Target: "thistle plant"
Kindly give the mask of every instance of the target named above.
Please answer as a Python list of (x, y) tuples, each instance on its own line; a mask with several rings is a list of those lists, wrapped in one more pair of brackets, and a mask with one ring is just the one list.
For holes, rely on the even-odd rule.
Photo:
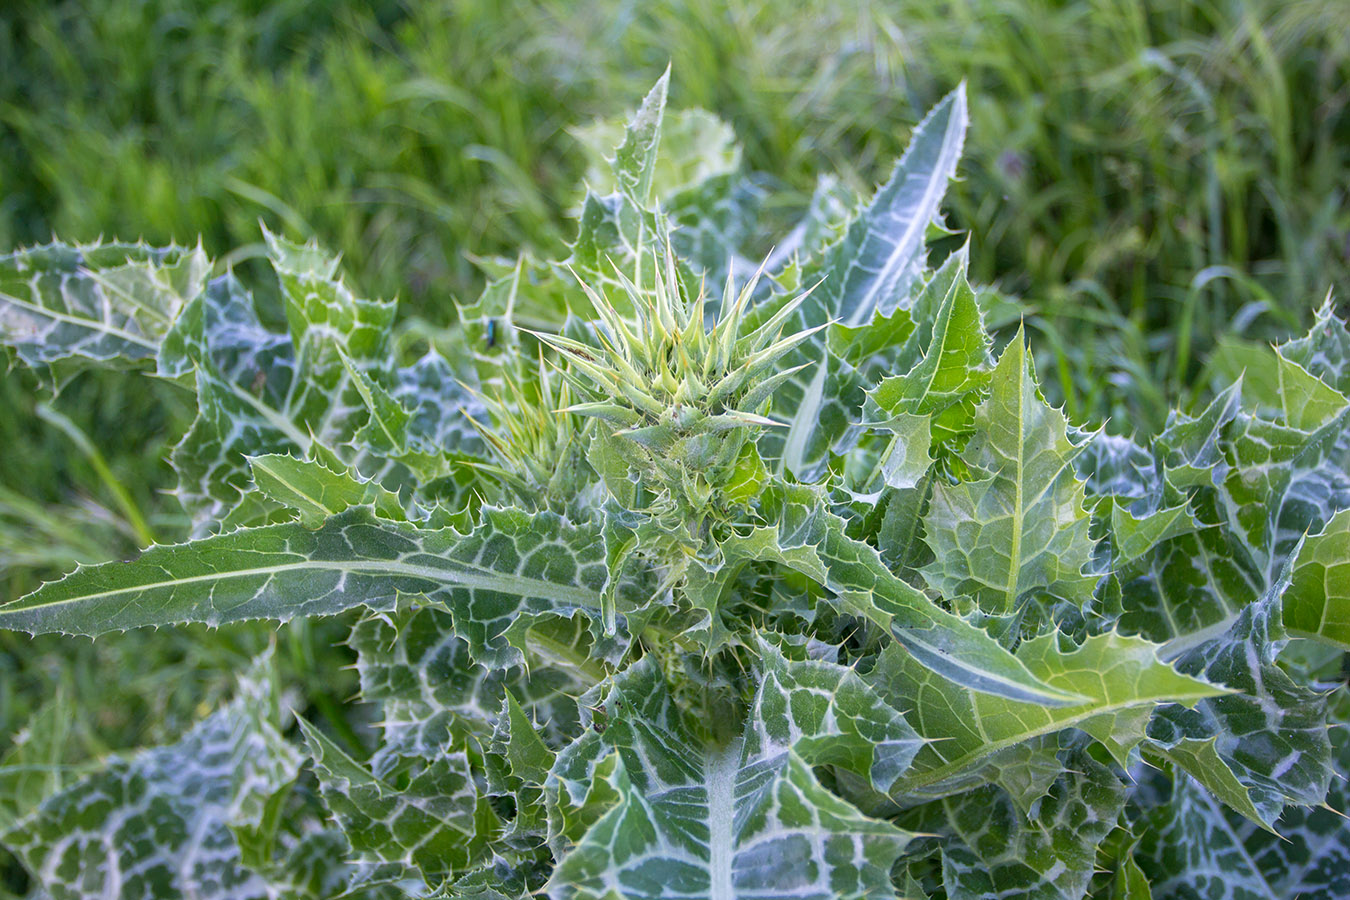
[[(1326, 304), (1311, 331), (1253, 362), (1276, 376), (1236, 382), (1148, 438), (1086, 430), (1044, 400), (1024, 334), (989, 334), (989, 293), (967, 283), (965, 250), (929, 253), (967, 124), (963, 90), (948, 96), (920, 125), (890, 180), (864, 201), (826, 181), (789, 235), (763, 234), (760, 198), (720, 145), (663, 144), (664, 77), (628, 122), (611, 162), (612, 193), (585, 195), (569, 259), (486, 263), (490, 282), (449, 333), (416, 360), (398, 354), (394, 304), (355, 297), (322, 249), (265, 236), (283, 309), (266, 313), (233, 272), (216, 274), (200, 249), (49, 245), (0, 258), (0, 335), (16, 359), (55, 382), (82, 365), (142, 366), (196, 394), (199, 417), (170, 454), (192, 530), (185, 543), (147, 547), (137, 560), (82, 567), (0, 608), (2, 628), (87, 635), (147, 626), (346, 615), (370, 727), (343, 744), (280, 691), (266, 654), (241, 678), (236, 697), (171, 744), (73, 771), (65, 766), (59, 703), (40, 713), (0, 767), (0, 840), (33, 875), (35, 896), (262, 898), (905, 898), (1342, 897), (1350, 842), (1335, 812), (1348, 798), (1332, 769), (1347, 762), (1341, 660), (1350, 646), (1350, 601), (1343, 578), (1350, 524), (1350, 332)], [(698, 176), (665, 192), (653, 186), (658, 164)]]

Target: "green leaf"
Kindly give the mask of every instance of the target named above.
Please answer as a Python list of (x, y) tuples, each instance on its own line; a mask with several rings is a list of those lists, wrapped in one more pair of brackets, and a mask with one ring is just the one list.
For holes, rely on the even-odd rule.
[(863, 401), (866, 385), (856, 370), (826, 350), (813, 354), (814, 347), (809, 346), (796, 350), (783, 365), (789, 368), (805, 364), (805, 368), (788, 379), (773, 396), (773, 407), (790, 413), (786, 435), (772, 434), (759, 443), (764, 457), (781, 457), (781, 469), (804, 483), (816, 483), (825, 474), (830, 454), (847, 448), (839, 445), (856, 427), (856, 411)]
[(301, 724), (324, 799), (333, 812), (359, 861), (393, 863), (415, 867), (429, 879), (470, 869), (487, 859), (489, 843), (500, 824), (486, 799), (479, 794), (464, 753), (443, 754), (404, 783), (396, 787), (378, 778), (302, 718)]
[(941, 803), (952, 837), (942, 845), (943, 879), (949, 900), (985, 900), (992, 897), (1008, 900), (1079, 900), (1084, 896), (1096, 864), (1097, 847), (1114, 828), (1125, 801), (1125, 789), (1107, 767), (1080, 751), (1071, 753), (1063, 771), (1025, 819), (1005, 792), (995, 787), (979, 789)]
[(408, 434), (411, 414), (382, 386), (367, 373), (361, 370), (344, 354), (342, 360), (352, 380), (352, 384), (368, 412), (368, 422), (354, 435), (354, 442), (366, 452), (379, 456), (401, 457), (409, 453)]
[(1152, 900), (1151, 888), (1147, 877), (1131, 854), (1122, 861), (1117, 869), (1112, 884), (1111, 900)]
[[(294, 245), (267, 234), (270, 257), (281, 288), (289, 334), (278, 334), (263, 326), (253, 298), (232, 275), (215, 280), (185, 309), (163, 343), (161, 371), (195, 373), (199, 414), (170, 457), (179, 476), (178, 497), (193, 516), (196, 535), (203, 535), (240, 504), (249, 486), (247, 457), (275, 454), (315, 457), (315, 444), (335, 448), (344, 464), (391, 490), (414, 490), (447, 471), (446, 452), (480, 452), (483, 445), (459, 411), (476, 405), (446, 361), (433, 351), (405, 370), (391, 366), (394, 303), (359, 299), (336, 274), (336, 260), (322, 255), (315, 245)], [(258, 524), (236, 512), (231, 524)]]
[(1332, 775), (1325, 696), (1294, 680), (1275, 660), (1286, 641), (1281, 620), (1281, 599), (1291, 580), (1291, 565), (1261, 599), (1242, 610), (1227, 630), (1203, 640), (1183, 639), (1175, 663), (1178, 670), (1233, 689), (1233, 693), (1200, 702), (1193, 711), (1174, 710), (1154, 722), (1149, 735), (1169, 745), (1184, 737), (1201, 740), (1213, 737), (1219, 755), (1247, 790), (1264, 823), (1272, 822), (1286, 802), (1304, 805), (1322, 804)]
[(433, 758), (463, 746), (469, 736), (486, 737), (504, 698), (503, 676), (474, 662), (466, 642), (455, 636), (450, 614), (433, 606), (367, 616), (354, 626), (347, 644), (358, 654), (356, 664), (363, 700), (380, 705), (382, 742), (380, 752), (402, 757)]
[(506, 725), (505, 755), (510, 766), (512, 775), (532, 784), (543, 785), (556, 756), (543, 742), (536, 729), (510, 691), (506, 693), (501, 719)]
[(1179, 673), (1157, 659), (1158, 646), (1138, 638), (1111, 633), (1088, 637), (1081, 646), (1066, 652), (1058, 649), (1055, 634), (1036, 638), (1019, 647), (1015, 656), (1036, 679), (1050, 687), (1086, 698), (1086, 703), (1055, 707), (971, 691), (933, 673), (896, 645), (886, 648), (866, 679), (913, 724), (927, 742), (893, 793), (898, 798), (930, 799), (982, 783), (984, 766), (994, 754), (1034, 738), (1075, 727), (1102, 741), (1122, 764), (1128, 764), (1129, 752), (1145, 738), (1145, 726), (1158, 705), (1173, 703), (1191, 706), (1201, 699), (1222, 694), (1223, 689)]
[[(1336, 900), (1350, 891), (1350, 831), (1341, 812), (1350, 807), (1350, 792), (1343, 777), (1334, 780), (1325, 806), (1288, 808), (1272, 829), (1240, 817), (1183, 777), (1166, 803), (1149, 812), (1139, 852), (1139, 862), (1152, 881), (1157, 896), (1209, 896), (1247, 900), (1271, 900), (1296, 897), (1302, 900)], [(1335, 755), (1340, 772), (1350, 765), (1350, 744), (1343, 729), (1337, 731)]]
[(406, 511), (399, 498), (375, 483), (359, 478), (346, 469), (336, 470), (317, 460), (300, 460), (285, 454), (270, 454), (248, 459), (254, 482), (270, 499), (299, 512), (301, 522), (308, 527), (317, 527), (327, 518), (354, 506), (370, 505), (379, 517), (395, 521), (407, 521)]
[(1177, 780), (1170, 801), (1149, 811), (1135, 858), (1145, 874), (1155, 897), (1202, 897), (1220, 900), (1283, 900), (1296, 895), (1279, 891), (1256, 864), (1236, 836), (1221, 804), (1193, 781), (1183, 776)]
[(933, 416), (934, 445), (949, 445), (968, 435), (978, 393), (988, 382), (989, 343), (975, 295), (962, 270), (949, 262), (953, 277), (934, 276), (935, 287), (946, 281), (947, 285), (931, 323), (923, 317), (917, 336), (923, 355), (906, 374), (887, 377), (868, 393), (867, 408), (875, 418), (903, 413)]
[(1340, 649), (1350, 651), (1350, 510), (1342, 510), (1333, 516), (1321, 532), (1306, 539), (1294, 567), (1291, 583), (1283, 598), (1283, 624), (1290, 634), (1320, 640)]
[(894, 434), (889, 445), (882, 455), (878, 470), (883, 485), (894, 490), (909, 490), (918, 486), (929, 470), (933, 462), (932, 452), (933, 424), (928, 416), (902, 413), (886, 421), (885, 430)]
[(1152, 551), (1141, 566), (1143, 573), (1123, 583), (1123, 613), (1118, 623), (1123, 631), (1140, 634), (1158, 642), (1199, 642), (1221, 633), (1233, 623), (1242, 609), (1261, 595), (1261, 577), (1250, 560), (1221, 529), (1211, 527), (1167, 541)]
[(1235, 462), (1219, 488), (1218, 494), (1227, 532), (1257, 567), (1267, 585), (1274, 580), (1288, 556), (1311, 528), (1320, 528), (1348, 498), (1335, 487), (1345, 479), (1343, 459), (1334, 444), (1344, 433), (1344, 417), (1338, 416), (1318, 431), (1304, 431), (1243, 414), (1227, 430), (1225, 448)]
[[(93, 635), (147, 625), (199, 622), (215, 625), (250, 619), (289, 620), (297, 616), (332, 615), (360, 605), (373, 610), (393, 610), (400, 594), (423, 594), (446, 605), (455, 617), (456, 633), (468, 640), (476, 657), (493, 665), (508, 665), (520, 658), (519, 645), (535, 613), (597, 611), (607, 580), (603, 537), (597, 527), (572, 525), (556, 514), (485, 508), (480, 524), (468, 535), (451, 528), (429, 529), (377, 519), (367, 507), (354, 507), (326, 520), (317, 530), (290, 523), (241, 530), (175, 546), (154, 546), (137, 561), (81, 568), (0, 609), (0, 627), (37, 633), (56, 632)], [(627, 610), (637, 605), (643, 586), (627, 582), (617, 591)]]
[(1159, 753), (1191, 776), (1217, 798), (1262, 828), (1271, 828), (1270, 823), (1252, 801), (1249, 789), (1239, 781), (1232, 770), (1219, 754), (1216, 745), (1217, 738), (1199, 740), (1186, 738), (1170, 746), (1159, 746)]
[(547, 889), (554, 900), (621, 896), (634, 900), (681, 895), (720, 898), (743, 896), (868, 898), (894, 896), (888, 872), (910, 837), (892, 825), (866, 817), (821, 786), (812, 773), (812, 763), (857, 766), (870, 776), (891, 777), (913, 750), (912, 732), (844, 668), (823, 663), (795, 663), (777, 659), (771, 657), (743, 730), (728, 746), (710, 745), (688, 713), (677, 706), (652, 658), (647, 656), (620, 675), (606, 695), (607, 727), (589, 732), (558, 757), (552, 790), (557, 804), (582, 804), (602, 761), (617, 753), (617, 764), (604, 777), (614, 794), (613, 804), (561, 858)]
[[(942, 352), (933, 353), (934, 325), (944, 297), (957, 306), (956, 282), (964, 279), (968, 254), (955, 252), (925, 284), (922, 275), (922, 242), (929, 221), (934, 215), (948, 176), (926, 168), (937, 148), (930, 144), (934, 132), (921, 127), (890, 183), (879, 190), (869, 210), (853, 221), (846, 236), (807, 275), (808, 285), (823, 279), (798, 310), (793, 328), (810, 328), (841, 319), (832, 342), (828, 331), (799, 348), (784, 363), (785, 367), (805, 366), (775, 392), (776, 405), (790, 412), (789, 428), (780, 451), (777, 437), (760, 443), (766, 455), (781, 455), (783, 468), (805, 482), (819, 481), (830, 453), (847, 451), (868, 391), (880, 377), (914, 367), (922, 352), (939, 361)], [(872, 270), (851, 255), (861, 247), (877, 255), (895, 253), (893, 269)], [(929, 122), (959, 111), (964, 130), (964, 97), (959, 89), (930, 113)], [(868, 301), (874, 305), (851, 317), (840, 310), (851, 301), (843, 292), (878, 294)], [(952, 341), (976, 344), (985, 337), (964, 331), (972, 323), (958, 314)], [(854, 362), (852, 346), (871, 348), (867, 358)], [(955, 404), (948, 414), (959, 425), (960, 404)], [(884, 306), (876, 306), (880, 293), (886, 293)], [(913, 318), (896, 313), (912, 307)]]
[[(656, 198), (668, 206), (667, 200), (714, 179), (736, 173), (740, 167), (741, 149), (729, 124), (703, 109), (667, 110), (662, 115), (660, 126), (661, 131), (651, 189)], [(601, 196), (621, 189), (614, 175), (611, 154), (625, 141), (629, 123), (619, 116), (568, 129), (570, 135), (580, 143), (589, 161), (584, 180), (589, 189)], [(668, 74), (661, 79), (668, 85)]]
[[(1231, 815), (1227, 816), (1249, 856), (1283, 896), (1296, 897), (1306, 900), (1331, 900), (1346, 896), (1350, 889), (1350, 828), (1346, 827), (1345, 811), (1350, 808), (1350, 791), (1343, 777), (1333, 780), (1325, 806), (1308, 808), (1290, 806), (1276, 824), (1276, 833), (1255, 828), (1250, 822), (1233, 823)], [(1345, 773), (1350, 767), (1350, 742), (1346, 739), (1344, 729), (1338, 729), (1335, 755), (1337, 772)]]
[(975, 432), (961, 456), (976, 477), (956, 484), (937, 482), (925, 521), (925, 538), (935, 558), (922, 572), (932, 588), (961, 608), (968, 598), (979, 608), (998, 615), (1014, 614), (1030, 593), (1043, 603), (1058, 599), (1079, 607), (1090, 598), (1095, 579), (1083, 574), (1094, 548), (1088, 533), (1090, 517), (1083, 507), (1085, 492), (1072, 464), (1080, 449), (1069, 439), (1064, 415), (1041, 401), (1021, 332), (1002, 354), (992, 376), (991, 393), (975, 412)]
[[(773, 180), (761, 174), (742, 174), (738, 172), (706, 177), (670, 198), (667, 213), (675, 227), (670, 236), (678, 257), (695, 272), (702, 272), (710, 284), (724, 283), (729, 273), (742, 280), (752, 277), (759, 264), (759, 257), (751, 258), (745, 254), (755, 253), (764, 228), (761, 220), (764, 206), (771, 196), (769, 189)], [(671, 140), (669, 115), (663, 128), (663, 147)], [(739, 161), (739, 145), (735, 154)]]
[(1278, 393), (1284, 422), (1291, 427), (1305, 431), (1314, 431), (1339, 414), (1346, 407), (1346, 398), (1300, 365), (1277, 354)]
[(1350, 334), (1344, 321), (1336, 315), (1335, 304), (1329, 295), (1316, 313), (1312, 327), (1304, 337), (1287, 342), (1279, 346), (1280, 355), (1286, 360), (1296, 363), (1311, 374), (1343, 394), (1350, 392)]
[(841, 612), (862, 617), (877, 624), (925, 667), (966, 688), (1016, 699), (1056, 706), (1082, 702), (1079, 695), (1048, 686), (1029, 671), (1026, 666), (977, 626), (937, 606), (924, 594), (891, 573), (873, 547), (847, 536), (843, 520), (828, 511), (817, 494), (807, 487), (783, 487), (779, 508), (765, 510), (766, 518), (775, 521), (773, 539), (763, 544), (775, 549), (767, 560), (792, 568), (828, 588)]
[(73, 711), (63, 690), (38, 709), (14, 738), (12, 746), (0, 761), (0, 835), (13, 829), (21, 818), (37, 807), (41, 801), (58, 790), (65, 780), (63, 765)]
[(645, 207), (648, 202), (654, 176), (669, 83), (670, 71), (669, 66), (647, 95), (628, 125), (624, 141), (616, 151), (613, 168), (617, 184), (640, 206)]
[(206, 900), (250, 900), (275, 896), (262, 878), (244, 868), (231, 827), (259, 822), (268, 798), (297, 776), (300, 755), (282, 740), (275, 723), (275, 700), (263, 660), (242, 681), (235, 700), (197, 725), (175, 744), (143, 751), (130, 759), (114, 757), (104, 767), (49, 796), (0, 836), (21, 859), (46, 895), (56, 900), (82, 900), (89, 897), (197, 897)]
[(875, 312), (890, 313), (908, 296), (921, 277), (924, 263), (924, 242), (930, 226), (939, 216), (939, 207), (950, 179), (954, 177), (968, 121), (964, 84), (940, 101), (915, 129), (906, 150), (890, 178), (847, 229), (843, 238), (829, 249), (821, 262), (804, 279), (808, 285), (823, 277), (824, 281), (810, 301), (824, 313), (822, 319), (838, 319), (853, 327), (870, 320)]
[(614, 281), (614, 271), (637, 271), (637, 262), (642, 255), (649, 256), (655, 237), (655, 217), (648, 211), (641, 209), (623, 193), (601, 196), (588, 191), (582, 202), (577, 235), (568, 264), (587, 274), (589, 279)]
[(1114, 551), (1113, 564), (1117, 567), (1128, 565), (1142, 559), (1160, 543), (1182, 535), (1193, 533), (1201, 527), (1188, 504), (1184, 503), (1137, 516), (1127, 508), (1116, 505), (1111, 506), (1111, 533)]
[(991, 783), (1003, 789), (1024, 817), (1032, 815), (1038, 801), (1047, 796), (1064, 769), (1064, 764), (1059, 760), (1060, 743), (1058, 734), (1051, 734), (1010, 746), (992, 755), (984, 766), (984, 773)]
[(11, 347), (24, 363), (41, 373), (54, 365), (71, 363), (124, 365), (156, 359), (161, 343), (182, 307), (201, 292), (211, 265), (200, 247), (155, 249), (144, 245), (108, 244), (69, 245), (54, 243), (0, 256), (0, 343)]
[(1239, 380), (1219, 394), (1199, 416), (1191, 417), (1177, 411), (1170, 412), (1167, 426), (1155, 441), (1156, 450), (1169, 477), (1176, 486), (1183, 488), (1199, 485), (1216, 485), (1221, 483), (1231, 467), (1220, 444), (1225, 428), (1240, 411), (1243, 384)]
[[(445, 756), (462, 755), (477, 779), (485, 776), (489, 793), (514, 795), (514, 815), (503, 820), (495, 840), (533, 846), (547, 832), (540, 788), (553, 754), (540, 738), (562, 745), (579, 728), (575, 697), (591, 685), (571, 669), (544, 663), (540, 656), (530, 656), (531, 669), (488, 670), (472, 660), (467, 643), (454, 636), (450, 614), (436, 608), (426, 607), (366, 618), (354, 628), (349, 644), (355, 651), (364, 700), (379, 704), (382, 741), (367, 765), (372, 777), (397, 786), (438, 767)], [(542, 736), (527, 724), (517, 728), (517, 717), (528, 723), (533, 716), (546, 724)], [(508, 697), (519, 717), (503, 710)]]
[(463, 386), (469, 374), (452, 366), (445, 356), (433, 349), (428, 351), (414, 363), (399, 368), (395, 373), (395, 382), (390, 390), (394, 401), (410, 413), (405, 441), (414, 450), (426, 453), (441, 451), (483, 457), (485, 448), (480, 437), (470, 423), (465, 413), (481, 418), (486, 414), (482, 403)]

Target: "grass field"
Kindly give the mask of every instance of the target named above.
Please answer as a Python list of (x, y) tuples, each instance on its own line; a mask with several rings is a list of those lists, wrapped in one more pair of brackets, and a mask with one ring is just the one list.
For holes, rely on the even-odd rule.
[[(1171, 2), (1004, 0), (754, 3), (523, 0), (414, 3), (113, 0), (99, 4), (16, 2), (0, 13), (0, 246), (99, 236), (194, 241), (253, 276), (259, 223), (339, 249), (359, 290), (404, 299), (407, 314), (444, 324), (481, 284), (474, 257), (561, 247), (571, 234), (569, 212), (586, 160), (570, 129), (632, 106), (669, 61), (673, 66), (672, 107), (705, 107), (731, 123), (744, 146), (746, 166), (779, 180), (804, 202), (820, 172), (837, 172), (860, 191), (882, 178), (923, 110), (964, 78), (970, 87), (972, 123), (960, 184), (951, 192), (951, 224), (973, 233), (972, 273), (1020, 297), (1051, 387), (1075, 418), (1157, 425), (1170, 403), (1204, 391), (1203, 359), (1225, 333), (1258, 339), (1293, 329), (1330, 288), (1343, 298), (1350, 278), (1350, 38), (1345, 0)], [(165, 540), (182, 532), (162, 452), (190, 410), (173, 387), (107, 376), (78, 378), (52, 401), (17, 371), (0, 379), (0, 600), (13, 597), (76, 562), (131, 555), (149, 534)], [(267, 635), (257, 628), (128, 636), (88, 645), (0, 636), (0, 747), (54, 682), (103, 716), (89, 753), (153, 740), (187, 721)], [(288, 629), (283, 658), (295, 679), (315, 653), (333, 653), (330, 633)], [(301, 687), (337, 729), (349, 684)]]

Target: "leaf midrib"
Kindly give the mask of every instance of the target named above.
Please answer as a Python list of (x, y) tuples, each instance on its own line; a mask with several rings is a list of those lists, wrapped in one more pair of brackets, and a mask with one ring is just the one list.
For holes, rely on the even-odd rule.
[[(102, 600), (126, 594), (170, 589), (188, 585), (308, 570), (340, 571), (349, 574), (394, 574), (418, 578), (444, 585), (448, 584), (571, 603), (584, 606), (598, 606), (599, 595), (582, 588), (538, 580), (519, 575), (507, 576), (463, 562), (454, 562), (454, 568), (442, 568), (391, 561), (304, 560), (299, 562), (189, 576), (62, 598), (42, 603), (23, 605), (25, 600), (39, 597), (45, 589), (58, 587), (62, 582), (55, 582), (7, 606), (0, 606), (0, 618), (7, 614), (53, 608), (69, 604)], [(524, 584), (538, 589), (520, 590)]]
[(709, 900), (737, 900), (733, 877), (735, 798), (737, 777), (740, 767), (742, 742), (738, 740), (719, 752), (708, 754), (705, 758), (705, 782), (707, 794), (709, 833)]

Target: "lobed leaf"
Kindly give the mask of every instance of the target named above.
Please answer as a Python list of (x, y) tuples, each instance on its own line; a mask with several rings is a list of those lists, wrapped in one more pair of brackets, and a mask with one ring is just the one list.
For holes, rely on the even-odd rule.
[(992, 376), (990, 394), (975, 412), (975, 431), (961, 457), (974, 476), (955, 484), (937, 482), (924, 523), (926, 539), (935, 561), (923, 569), (925, 580), (960, 608), (977, 607), (995, 615), (1016, 614), (1030, 593), (1041, 603), (1063, 601), (1080, 607), (1090, 598), (1095, 579), (1084, 574), (1092, 553), (1084, 488), (1072, 465), (1080, 448), (1069, 439), (1065, 417), (1041, 400), (1021, 332), (1001, 355)]
[(940, 802), (950, 836), (942, 845), (943, 882), (950, 900), (984, 900), (991, 897), (1012, 900), (1078, 900), (1084, 896), (1096, 865), (1097, 847), (1114, 829), (1125, 802), (1125, 788), (1108, 769), (1081, 750), (1071, 753), (1046, 794), (1034, 803), (1030, 815), (1024, 816), (1006, 793), (996, 786), (980, 789)]
[(808, 271), (806, 282), (825, 279), (812, 301), (824, 319), (837, 319), (854, 326), (870, 320), (875, 312), (887, 313), (895, 309), (919, 280), (924, 266), (924, 244), (930, 225), (938, 219), (940, 203), (956, 170), (968, 122), (964, 84), (941, 100), (914, 130), (910, 142), (889, 180), (849, 225), (842, 239), (830, 248), (816, 268)]
[(1055, 707), (972, 691), (929, 670), (895, 644), (885, 649), (866, 678), (928, 741), (892, 793), (901, 800), (940, 797), (982, 783), (983, 768), (996, 753), (1031, 739), (1076, 727), (1102, 742), (1123, 766), (1129, 763), (1130, 753), (1145, 737), (1145, 728), (1154, 710), (1169, 702), (1192, 707), (1199, 700), (1224, 694), (1224, 690), (1195, 677), (1184, 676), (1157, 658), (1158, 645), (1133, 637), (1110, 633), (1088, 637), (1081, 646), (1065, 652), (1058, 649), (1056, 636), (1048, 635), (1023, 643), (1015, 655), (1032, 675), (1051, 688), (1086, 698), (1086, 702)]
[[(287, 621), (297, 616), (336, 614), (359, 606), (374, 610), (393, 610), (401, 594), (423, 595), (451, 609), (457, 630), (481, 660), (506, 666), (521, 656), (517, 646), (534, 613), (598, 610), (607, 579), (603, 537), (597, 527), (572, 525), (552, 512), (532, 515), (517, 510), (486, 509), (480, 524), (467, 536), (450, 527), (431, 529), (376, 518), (368, 507), (352, 507), (311, 530), (295, 522), (242, 530), (175, 546), (152, 547), (138, 561), (86, 567), (0, 608), (0, 627), (37, 633), (98, 634), (142, 626), (194, 622), (216, 625), (250, 619)], [(641, 586), (629, 583), (620, 592), (628, 605)]]
[[(552, 789), (557, 803), (584, 803), (593, 777), (604, 777), (612, 793), (612, 804), (562, 857), (547, 888), (552, 898), (628, 897), (633, 898), (770, 896), (788, 898), (856, 898), (893, 896), (888, 871), (910, 837), (891, 824), (868, 818), (823, 788), (812, 773), (811, 764), (828, 762), (859, 767), (865, 775), (896, 772), (915, 748), (912, 732), (897, 715), (888, 714), (856, 677), (836, 666), (778, 660), (766, 646), (769, 662), (742, 732), (727, 746), (709, 745), (702, 732), (675, 703), (658, 668), (645, 658), (618, 676), (605, 698), (608, 727), (587, 733), (557, 758)], [(601, 761), (617, 753), (617, 764), (601, 776)]]
[(1341, 510), (1332, 516), (1321, 532), (1305, 539), (1292, 573), (1292, 582), (1282, 598), (1283, 627), (1292, 635), (1320, 640), (1340, 649), (1350, 651), (1350, 510)]
[(163, 339), (182, 308), (201, 293), (211, 265), (201, 248), (153, 248), (139, 244), (104, 244), (72, 245), (54, 243), (0, 256), (0, 343), (10, 346), (26, 365), (41, 372), (61, 364), (126, 365), (156, 359)]
[(473, 868), (488, 858), (489, 844), (500, 825), (488, 801), (479, 794), (464, 753), (444, 753), (398, 786), (382, 781), (302, 718), (301, 725), (321, 790), (359, 861), (399, 864), (415, 868), (429, 880)]
[(843, 521), (826, 510), (810, 488), (784, 488), (781, 508), (777, 509), (774, 540), (765, 544), (775, 549), (769, 558), (817, 581), (832, 593), (841, 611), (876, 623), (921, 664), (945, 678), (970, 689), (1051, 706), (1072, 705), (1082, 699), (1077, 694), (1046, 685), (982, 629), (934, 604), (927, 596), (890, 572), (874, 548), (847, 536)]
[(283, 740), (276, 726), (272, 689), (262, 661), (242, 681), (236, 699), (194, 727), (176, 744), (146, 750), (129, 759), (113, 757), (103, 768), (60, 789), (10, 825), (0, 837), (22, 859), (46, 895), (56, 900), (80, 900), (95, 896), (138, 898), (188, 896), (212, 900), (248, 900), (274, 897), (274, 891), (262, 877), (244, 867), (232, 828), (259, 823), (267, 800), (295, 778), (299, 769), (300, 755)]

